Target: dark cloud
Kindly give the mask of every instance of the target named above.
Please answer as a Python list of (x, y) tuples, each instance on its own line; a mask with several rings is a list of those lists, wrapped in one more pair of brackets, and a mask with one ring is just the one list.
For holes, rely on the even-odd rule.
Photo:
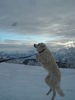
[[(0, 0), (0, 31), (10, 32), (14, 32), (18, 34), (43, 34), (43, 33), (47, 34), (48, 37), (50, 34), (59, 36), (63, 36), (68, 38), (73, 37), (71, 38), (75, 37), (75, 32), (74, 34), (75, 30), (75, 1), (73, 0)], [(16, 24), (17, 23), (19, 24)], [(16, 27), (13, 27), (14, 26)]]

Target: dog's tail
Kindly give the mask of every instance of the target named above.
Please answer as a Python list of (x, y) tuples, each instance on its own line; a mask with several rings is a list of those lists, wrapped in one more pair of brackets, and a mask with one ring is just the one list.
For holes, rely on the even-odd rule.
[(57, 93), (61, 96), (64, 96), (64, 94), (63, 90), (59, 87), (56, 88)]

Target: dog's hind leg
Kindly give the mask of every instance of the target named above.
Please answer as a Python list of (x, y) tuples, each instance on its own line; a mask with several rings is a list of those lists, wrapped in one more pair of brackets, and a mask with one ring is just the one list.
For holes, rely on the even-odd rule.
[(46, 95), (49, 95), (52, 91), (51, 87), (48, 92), (47, 91)]
[(53, 89), (53, 95), (51, 100), (55, 100), (54, 99), (56, 95), (56, 91), (57, 90)]

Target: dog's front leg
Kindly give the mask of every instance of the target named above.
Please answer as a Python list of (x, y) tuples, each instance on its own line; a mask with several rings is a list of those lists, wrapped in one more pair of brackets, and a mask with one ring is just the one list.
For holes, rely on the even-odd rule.
[(39, 63), (39, 54), (36, 54), (36, 59)]

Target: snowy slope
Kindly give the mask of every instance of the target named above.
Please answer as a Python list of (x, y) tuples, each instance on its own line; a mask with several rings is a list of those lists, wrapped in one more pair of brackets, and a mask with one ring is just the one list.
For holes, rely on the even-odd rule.
[[(50, 100), (51, 96), (47, 96), (45, 95), (48, 90), (48, 88), (44, 81), (44, 79), (47, 73), (42, 67), (38, 66), (27, 66), (23, 65), (13, 64), (2, 63), (1, 65), (0, 63), (0, 100)], [(65, 97), (60, 97), (57, 93), (57, 95), (55, 100), (75, 100), (75, 70), (73, 69), (61, 69), (62, 77), (62, 84), (61, 84), (65, 94)]]

